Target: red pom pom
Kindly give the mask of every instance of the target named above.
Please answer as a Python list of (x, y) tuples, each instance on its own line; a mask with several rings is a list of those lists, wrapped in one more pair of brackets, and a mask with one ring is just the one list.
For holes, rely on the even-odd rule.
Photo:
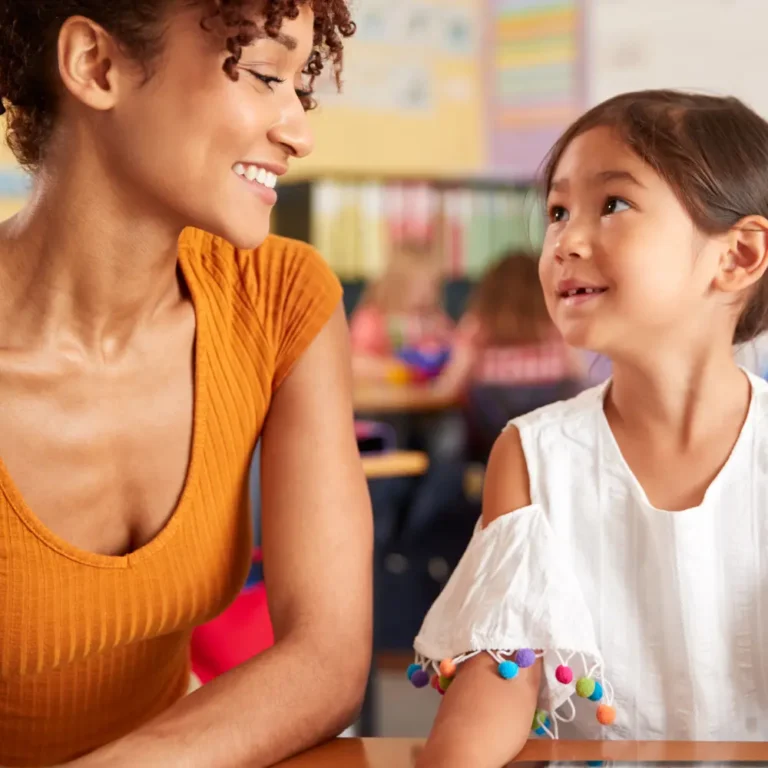
[(611, 706), (603, 704), (598, 707), (596, 712), (597, 720), (603, 725), (611, 725), (615, 722), (616, 716), (616, 710)]
[(556, 679), (562, 684), (567, 685), (572, 682), (574, 677), (573, 672), (569, 666), (565, 665), (561, 665), (556, 668), (555, 675)]
[(437, 674), (433, 674), (430, 681), (431, 687), (432, 687), (436, 690), (439, 690), (439, 677)]

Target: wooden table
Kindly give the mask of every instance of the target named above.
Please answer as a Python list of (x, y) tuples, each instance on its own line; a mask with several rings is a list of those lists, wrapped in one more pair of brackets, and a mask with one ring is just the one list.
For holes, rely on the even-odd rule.
[[(685, 762), (729, 762), (768, 763), (768, 743), (674, 742), (602, 742), (590, 741), (578, 742), (543, 740), (532, 740), (511, 765), (560, 761), (584, 764), (587, 760), (676, 763)], [(423, 744), (423, 739), (339, 739), (281, 764), (278, 768), (411, 768), (415, 763), (415, 758)]]
[(429, 464), (427, 455), (419, 451), (406, 451), (394, 450), (371, 456), (363, 456), (362, 461), (366, 477), (370, 479), (419, 476), (425, 473)]
[(456, 405), (456, 400), (439, 393), (432, 387), (428, 385), (403, 385), (369, 384), (359, 383), (354, 386), (353, 395), (354, 407), (356, 412), (380, 413), (397, 413), (430, 412), (448, 409)]

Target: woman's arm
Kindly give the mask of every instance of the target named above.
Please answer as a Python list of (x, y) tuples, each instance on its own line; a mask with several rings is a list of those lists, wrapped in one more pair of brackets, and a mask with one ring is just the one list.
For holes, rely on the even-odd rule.
[[(419, 768), (500, 768), (519, 753), (528, 738), (535, 712), (541, 676), (541, 660), (530, 668), (521, 671), (514, 680), (504, 680), (497, 673), (497, 664), (486, 654), (481, 654), (462, 665), (445, 695), (426, 746), (417, 764)], [(485, 527), (498, 517), (530, 504), (529, 481), (526, 464), (518, 431), (511, 427), (499, 437), (490, 456), (483, 493), (483, 523)]]
[(351, 396), (350, 355), (345, 317), (340, 306), (274, 395), (262, 437), (263, 544), (270, 611), (276, 640), (274, 647), (178, 702), (159, 718), (120, 741), (73, 764), (71, 768), (168, 768), (225, 768), (243, 766), (262, 768), (339, 733), (354, 720), (364, 693), (370, 662), (372, 611), (372, 517), (369, 497), (354, 435)]

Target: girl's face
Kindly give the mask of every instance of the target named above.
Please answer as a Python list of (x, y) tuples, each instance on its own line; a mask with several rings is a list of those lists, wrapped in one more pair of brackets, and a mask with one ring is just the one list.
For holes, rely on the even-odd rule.
[(540, 263), (540, 274), (548, 309), (554, 322), (569, 344), (610, 355), (630, 349), (642, 353), (669, 335), (690, 339), (706, 327), (711, 309), (708, 297), (723, 248), (723, 243), (700, 234), (672, 189), (609, 128), (597, 127), (577, 136), (565, 150), (555, 171), (547, 203), (549, 222)]
[(312, 150), (312, 139), (307, 117), (299, 94), (306, 86), (302, 73), (313, 47), (313, 14), (309, 3), (303, 5), (296, 20), (285, 19), (279, 38), (261, 37), (243, 50), (235, 82), (221, 68), (228, 55), (224, 46), (225, 30), (201, 28), (206, 9), (202, 3), (179, 4), (167, 21), (160, 58), (151, 65), (151, 77), (147, 80), (127, 58), (115, 65), (119, 70), (121, 87), (110, 110), (92, 115), (90, 135), (104, 165), (134, 206), (152, 211), (160, 220), (194, 226), (219, 235), (240, 247), (253, 247), (261, 243), (268, 233), (270, 213), (276, 201), (275, 182), (288, 168), (289, 160), (306, 156)]

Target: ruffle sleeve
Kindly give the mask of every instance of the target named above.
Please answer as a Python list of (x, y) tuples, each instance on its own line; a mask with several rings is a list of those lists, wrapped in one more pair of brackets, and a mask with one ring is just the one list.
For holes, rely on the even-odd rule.
[[(522, 674), (541, 657), (543, 661), (543, 683), (537, 712), (532, 727), (537, 734), (557, 737), (557, 721), (571, 721), (575, 715), (573, 695), (595, 702), (597, 721), (609, 726), (615, 718), (612, 690), (603, 675), (603, 660), (597, 646), (592, 618), (570, 564), (569, 554), (554, 532), (541, 505), (532, 505), (498, 518), (483, 530), (479, 522), (464, 555), (445, 588), (428, 613), (414, 644), (416, 659), (407, 672), (415, 687), (424, 687), (430, 683), (440, 692), (447, 690), (459, 664), (484, 651), (496, 659), (500, 676), (510, 679)], [(567, 704), (571, 715), (557, 712)]]

